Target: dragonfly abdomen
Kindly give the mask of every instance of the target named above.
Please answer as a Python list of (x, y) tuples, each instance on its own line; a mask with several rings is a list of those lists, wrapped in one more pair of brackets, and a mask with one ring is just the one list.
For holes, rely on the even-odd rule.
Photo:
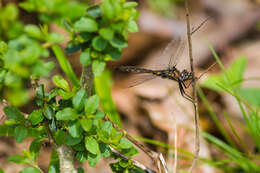
[(128, 72), (143, 73), (153, 73), (153, 71), (148, 69), (138, 67), (130, 66), (121, 66), (117, 68), (119, 70), (124, 72)]

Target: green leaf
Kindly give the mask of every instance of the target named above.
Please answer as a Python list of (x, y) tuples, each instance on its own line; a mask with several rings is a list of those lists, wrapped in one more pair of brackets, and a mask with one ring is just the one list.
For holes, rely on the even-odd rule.
[(99, 139), (106, 143), (109, 142), (109, 138), (111, 133), (111, 131), (113, 127), (111, 122), (105, 121), (107, 122), (104, 122), (98, 130), (98, 135)]
[(54, 83), (57, 87), (61, 88), (68, 92), (70, 92), (70, 88), (68, 83), (65, 79), (58, 75), (55, 75), (52, 79)]
[(88, 162), (91, 167), (95, 167), (97, 163), (100, 159), (101, 158), (101, 154), (100, 153), (95, 155), (96, 154), (93, 154), (89, 152), (88, 155)]
[(102, 157), (106, 158), (110, 156), (112, 152), (108, 145), (104, 143), (100, 143), (102, 144), (99, 144), (101, 155)]
[(68, 129), (69, 133), (72, 137), (77, 138), (81, 136), (82, 129), (80, 123), (80, 121), (78, 120), (74, 121), (70, 121), (68, 125)]
[(33, 167), (28, 167), (30, 168), (25, 168), (21, 171), (18, 172), (20, 173), (41, 173), (38, 169)]
[(17, 143), (19, 143), (23, 142), (26, 137), (27, 137), (28, 131), (26, 127), (22, 126), (18, 126), (15, 128), (14, 135), (15, 139)]
[(128, 46), (127, 42), (123, 40), (119, 39), (115, 37), (116, 38), (114, 38), (108, 42), (113, 46), (113, 47), (121, 49)]
[(50, 161), (48, 171), (48, 173), (57, 173), (61, 172), (59, 170), (59, 159), (56, 149), (52, 148)]
[(71, 96), (72, 98), (74, 94), (72, 93), (74, 92), (67, 92), (62, 89), (58, 89), (57, 91), (59, 96), (60, 96), (65, 100), (67, 100), (71, 98)]
[(56, 130), (54, 137), (55, 141), (58, 145), (61, 145), (65, 142), (66, 138), (66, 132), (62, 131), (64, 130), (58, 129), (57, 128), (57, 132)]
[(47, 41), (53, 44), (54, 43), (59, 43), (64, 41), (64, 40), (63, 36), (57, 33), (52, 32), (52, 33), (49, 34), (48, 36), (49, 36)]
[(105, 64), (106, 66), (105, 62), (101, 61), (95, 60), (92, 65), (93, 72), (95, 76), (96, 77), (100, 76), (104, 70), (105, 68)]
[(44, 118), (42, 111), (43, 110), (35, 110), (28, 116), (28, 120), (33, 124), (31, 125), (36, 125), (40, 123)]
[(96, 115), (95, 113), (94, 119), (103, 119), (105, 115), (103, 111), (99, 110), (97, 110)]
[(40, 39), (42, 38), (42, 34), (40, 29), (35, 25), (28, 24), (30, 25), (25, 25), (24, 30), (28, 35), (35, 38)]
[(34, 140), (33, 140), (30, 146), (29, 150), (34, 161), (36, 161), (37, 158), (39, 154), (41, 147), (41, 141), (44, 139), (36, 139)]
[(14, 162), (18, 164), (29, 164), (30, 162), (25, 156), (17, 155), (13, 155), (9, 157), (8, 156), (8, 161)]
[(75, 31), (80, 32), (94, 32), (98, 30), (98, 25), (95, 20), (94, 20), (90, 18), (85, 17), (81, 17), (81, 19), (76, 22), (75, 23), (74, 25)]
[(46, 118), (50, 120), (54, 117), (54, 113), (53, 110), (49, 105), (45, 104), (44, 107), (44, 114)]
[(121, 8), (120, 3), (118, 1), (114, 2), (113, 0), (111, 3), (111, 0), (104, 0), (100, 7), (101, 7), (101, 11), (105, 19), (106, 17), (108, 21), (109, 20), (114, 20), (119, 14), (120, 16)]
[(111, 48), (107, 50), (104, 51), (113, 59), (111, 60), (119, 60), (121, 56), (122, 51), (119, 49), (115, 48)]
[(132, 8), (137, 6), (139, 4), (135, 2), (125, 2), (123, 5), (124, 8)]
[(112, 40), (114, 36), (114, 32), (113, 29), (109, 28), (102, 28), (99, 30), (99, 34), (105, 39), (108, 40)]
[(104, 50), (105, 49), (107, 45), (107, 41), (101, 37), (100, 36), (96, 36), (92, 41), (92, 45), (95, 50), (100, 51)]
[(72, 100), (73, 107), (77, 110), (80, 111), (83, 109), (85, 101), (86, 101), (87, 97), (87, 92), (84, 90), (79, 90), (75, 95)]
[(132, 147), (132, 143), (127, 139), (123, 137), (124, 138), (121, 138), (119, 145), (120, 148), (124, 149), (128, 149)]
[[(95, 77), (94, 84), (96, 93), (97, 93), (102, 101), (101, 103), (100, 103), (103, 110), (105, 112), (109, 119), (115, 123), (120, 127), (121, 125), (120, 117), (118, 113), (115, 105), (113, 102), (112, 96), (111, 93), (112, 81), (110, 72), (107, 70), (105, 70), (100, 77)], [(100, 112), (100, 115), (103, 119), (104, 114), (103, 112)], [(97, 117), (99, 112), (95, 115), (95, 119)]]
[(87, 156), (88, 156), (86, 152), (79, 151), (81, 152), (77, 152), (76, 157), (76, 158), (79, 162), (83, 163), (87, 160)]
[(80, 167), (78, 168), (77, 169), (77, 173), (84, 173), (84, 169)]
[(72, 146), (76, 145), (80, 143), (82, 139), (82, 136), (78, 138), (74, 138), (70, 135), (67, 135), (65, 143), (67, 145)]
[(243, 99), (244, 99), (250, 103), (251, 104), (255, 106), (260, 107), (260, 88), (243, 88), (239, 90), (239, 92)]
[(66, 108), (62, 110), (57, 112), (56, 115), (57, 120), (74, 120), (78, 118), (78, 116), (77, 112), (73, 109), (68, 107), (69, 108)]
[(79, 81), (70, 64), (70, 63), (64, 54), (63, 50), (57, 45), (53, 45), (52, 48), (53, 51), (60, 65), (60, 66), (66, 75), (75, 86), (79, 86)]
[(138, 32), (138, 27), (137, 23), (133, 20), (131, 20), (128, 22), (128, 26), (126, 27), (128, 27), (128, 31), (131, 32)]
[(88, 48), (88, 49), (81, 53), (80, 57), (80, 61), (82, 65), (87, 66), (91, 63), (90, 48)]
[(91, 153), (96, 155), (96, 154), (100, 153), (99, 146), (99, 145), (95, 138), (91, 136), (86, 136), (85, 139), (85, 148)]
[(96, 18), (94, 19), (101, 17), (101, 13), (100, 6), (98, 5), (93, 5), (95, 6), (90, 6), (87, 10), (87, 14), (93, 18)]
[(17, 120), (21, 122), (25, 122), (26, 121), (24, 117), (21, 113), (18, 108), (11, 106), (6, 106), (5, 108), (4, 106), (4, 111), (6, 115), (9, 119), (13, 119)]
[(86, 115), (90, 115), (95, 113), (99, 106), (99, 99), (98, 95), (94, 95), (90, 97), (89, 97), (85, 104), (85, 113)]
[(81, 127), (82, 125), (83, 130), (88, 131), (86, 132), (90, 131), (90, 130), (92, 126), (92, 121), (93, 123), (92, 119), (85, 118), (83, 119), (80, 120)]

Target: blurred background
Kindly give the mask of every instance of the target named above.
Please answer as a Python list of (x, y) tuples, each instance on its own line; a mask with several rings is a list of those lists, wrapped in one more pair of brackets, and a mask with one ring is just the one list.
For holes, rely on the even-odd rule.
[[(166, 159), (169, 170), (173, 170), (174, 160), (174, 147), (175, 141), (178, 149), (178, 170), (187, 170), (191, 163), (195, 145), (194, 120), (194, 114), (193, 105), (181, 96), (178, 86), (175, 82), (163, 79), (154, 79), (130, 88), (123, 87), (135, 79), (135, 75), (119, 73), (113, 68), (124, 65), (131, 65), (153, 69), (165, 69), (170, 59), (170, 55), (175, 49), (174, 45), (164, 54), (162, 53), (171, 41), (181, 37), (186, 38), (186, 25), (184, 4), (183, 0), (139, 0), (138, 5), (139, 17), (138, 21), (139, 32), (129, 35), (129, 46), (124, 49), (122, 57), (119, 61), (107, 63), (113, 78), (112, 96), (122, 121), (123, 127), (130, 135), (134, 136), (150, 148), (163, 153)], [(204, 20), (209, 19), (192, 36), (195, 73), (197, 77), (216, 61), (209, 48), (209, 43), (218, 54), (225, 68), (229, 68), (233, 62), (242, 57), (246, 63), (242, 78), (255, 78), (243, 82), (243, 86), (259, 89), (254, 93), (259, 95), (260, 80), (260, 0), (198, 0), (190, 2), (191, 25), (193, 29), (199, 26)], [(201, 130), (215, 137), (221, 142), (229, 144), (242, 153), (258, 154), (258, 158), (254, 156), (252, 160), (256, 165), (260, 165), (259, 154), (256, 144), (245, 127), (245, 121), (235, 98), (226, 92), (214, 90), (204, 83), (212, 74), (220, 74), (221, 70), (217, 64), (198, 81), (201, 86), (201, 92), (199, 100), (200, 126)], [(207, 139), (201, 137), (200, 160), (194, 172), (206, 173), (227, 172), (246, 172), (243, 166), (229, 158), (227, 153), (223, 149), (224, 145), (216, 145), (217, 141), (213, 142), (213, 138)], [(18, 172), (24, 166), (15, 164), (7, 161), (8, 156), (19, 152), (24, 148), (28, 148), (30, 139), (20, 144), (15, 143), (12, 138), (0, 137), (0, 166), (8, 173)], [(187, 45), (182, 54), (178, 54), (178, 69), (190, 71)], [(102, 160), (93, 169), (86, 165), (87, 172), (112, 172), (109, 168), (110, 160)], [(50, 153), (50, 146), (47, 142), (45, 148), (41, 153), (39, 162), (41, 167), (46, 170)], [(37, 18), (19, 8), (20, 18), (24, 23), (38, 23)], [(79, 56), (74, 54), (69, 58), (77, 74), (81, 72)], [(142, 152), (135, 158), (148, 167), (152, 167), (152, 161)], [(20, 2), (13, 0), (4, 0), (1, 5)], [(29, 104), (23, 107), (24, 112), (30, 112), (32, 108)], [(55, 25), (51, 28), (60, 33), (65, 33)], [(259, 102), (256, 101), (255, 109), (259, 111)], [(61, 69), (55, 69), (53, 73), (61, 73)], [(191, 96), (191, 90), (187, 88), (187, 93)], [(51, 89), (51, 82), (45, 81)]]

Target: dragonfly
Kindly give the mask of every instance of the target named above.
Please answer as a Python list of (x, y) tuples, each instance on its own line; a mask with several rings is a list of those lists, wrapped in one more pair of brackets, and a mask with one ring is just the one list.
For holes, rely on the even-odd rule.
[[(183, 38), (177, 38), (169, 43), (162, 53), (162, 55), (167, 55), (167, 52), (171, 51), (170, 55), (169, 64), (168, 62), (168, 67), (165, 68), (160, 70), (156, 70), (145, 68), (133, 66), (122, 66), (116, 67), (116, 71), (117, 70), (124, 72), (135, 74), (139, 74), (137, 75), (143, 74), (140, 78), (134, 81), (132, 85), (128, 87), (133, 87), (149, 80), (159, 77), (163, 79), (168, 79), (178, 83), (179, 90), (182, 96), (188, 100), (192, 102), (194, 102), (193, 101), (192, 97), (187, 94), (185, 90), (186, 89), (191, 85), (193, 78), (193, 74), (187, 70), (186, 69), (182, 70), (180, 70), (176, 67), (180, 56), (181, 56), (185, 47), (185, 42)], [(187, 83), (188, 80), (188, 85)]]

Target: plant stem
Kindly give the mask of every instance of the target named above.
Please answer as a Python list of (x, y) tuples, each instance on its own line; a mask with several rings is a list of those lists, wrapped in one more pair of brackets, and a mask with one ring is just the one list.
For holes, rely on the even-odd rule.
[(93, 82), (94, 78), (92, 70), (92, 66), (91, 64), (87, 66), (83, 66), (82, 71), (80, 82), (80, 87), (85, 90), (87, 91), (89, 97), (90, 95), (91, 97), (92, 86), (93, 88)]
[(194, 67), (192, 49), (192, 44), (191, 35), (192, 35), (190, 27), (190, 14), (189, 9), (188, 0), (185, 0), (186, 19), (187, 29), (188, 44), (189, 52), (190, 64), (191, 72), (193, 76), (192, 82), (193, 98), (194, 102), (193, 103), (194, 108), (195, 130), (195, 152), (193, 161), (191, 166), (189, 170), (191, 173), (195, 166), (199, 156), (200, 146), (199, 127), (199, 117), (197, 100), (196, 84), (196, 80), (194, 74)]
[(62, 173), (77, 173), (77, 170), (75, 169), (73, 160), (74, 158), (74, 153), (71, 147), (64, 145), (60, 145), (62, 146), (57, 146), (56, 149), (57, 152), (59, 157), (60, 171)]

